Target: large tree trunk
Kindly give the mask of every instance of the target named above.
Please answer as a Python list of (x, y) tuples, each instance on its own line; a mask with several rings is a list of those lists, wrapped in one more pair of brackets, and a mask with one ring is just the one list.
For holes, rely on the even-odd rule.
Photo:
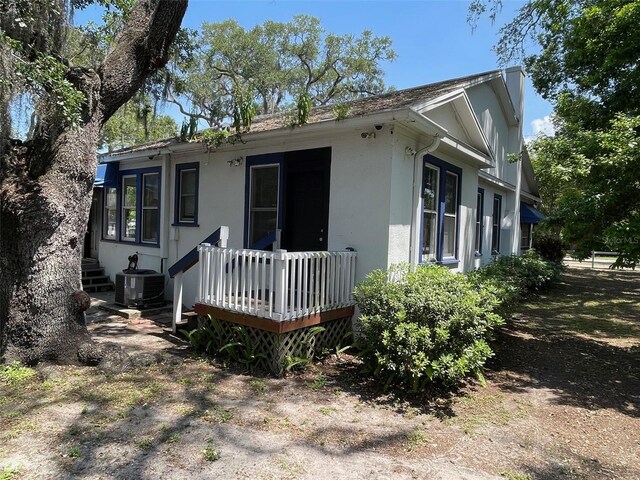
[(168, 50), (176, 34), (187, 6), (187, 0), (141, 0), (130, 13), (113, 49), (98, 72), (70, 70), (68, 77), (87, 97), (80, 128), (49, 126), (45, 117), (34, 140), (27, 143), (13, 142), (0, 160), (0, 295), (0, 358), (17, 359), (29, 364), (44, 360), (66, 363), (99, 359), (86, 348), (82, 348), (84, 358), (79, 358), (79, 347), (91, 344), (83, 313), (89, 306), (89, 296), (81, 290), (81, 259), (84, 236), (86, 232), (96, 166), (96, 150), (100, 128), (117, 109), (131, 97), (150, 73), (166, 63)]
[[(21, 191), (14, 191), (12, 196), (5, 195), (0, 213), (1, 224), (0, 263), (2, 274), (0, 278), (0, 318), (7, 318), (4, 335), (6, 350), (5, 356), (9, 359), (17, 359), (30, 364), (45, 359), (68, 363), (77, 362), (77, 346), (90, 340), (85, 324), (84, 311), (88, 308), (89, 296), (82, 292), (80, 263), (84, 236), (86, 231), (96, 164), (97, 126), (90, 124), (78, 132), (67, 132), (61, 136), (52, 167), (34, 183), (23, 179)], [(17, 157), (26, 153), (25, 147), (14, 147), (11, 153)]]

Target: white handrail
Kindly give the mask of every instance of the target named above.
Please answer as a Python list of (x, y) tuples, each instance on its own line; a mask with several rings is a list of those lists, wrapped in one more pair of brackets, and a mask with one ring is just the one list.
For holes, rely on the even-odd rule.
[[(182, 319), (183, 289), (183, 275), (185, 270), (178, 270), (174, 276), (173, 291), (173, 297), (172, 330), (175, 335)], [(219, 232), (218, 244), (222, 247), (227, 247), (227, 243), (229, 235), (229, 226), (220, 226), (217, 232), (214, 232), (209, 238), (215, 235)], [(200, 283), (198, 286), (198, 297), (204, 297), (206, 291), (206, 285)], [(203, 260), (203, 253), (198, 250), (198, 255), (201, 270), (203, 264), (209, 262), (208, 258)], [(201, 271), (200, 278), (204, 278)], [(185, 268), (190, 268), (190, 265)], [(204, 245), (209, 245), (205, 243)]]
[(225, 248), (202, 244), (197, 247), (200, 254), (198, 297), (195, 302), (228, 310), (280, 321), (295, 319), (354, 304), (352, 293), (355, 281), (355, 264), (357, 253), (349, 251), (339, 252), (289, 252), (282, 250), (271, 252), (256, 250)]

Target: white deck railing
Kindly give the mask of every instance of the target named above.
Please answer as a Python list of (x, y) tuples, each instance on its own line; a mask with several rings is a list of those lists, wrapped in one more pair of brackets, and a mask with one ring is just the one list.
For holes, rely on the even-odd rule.
[(333, 252), (289, 252), (280, 249), (275, 252), (217, 247), (202, 243), (198, 248), (199, 254), (199, 283), (197, 303), (279, 321), (295, 319), (325, 311), (353, 305), (353, 291), (355, 280), (355, 264), (357, 253), (349, 251)]

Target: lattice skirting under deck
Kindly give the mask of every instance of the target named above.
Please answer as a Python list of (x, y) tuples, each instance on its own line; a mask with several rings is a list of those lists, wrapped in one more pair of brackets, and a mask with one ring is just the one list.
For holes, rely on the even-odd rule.
[[(270, 372), (277, 376), (283, 375), (286, 365), (297, 358), (304, 358), (313, 359), (314, 355), (325, 350), (333, 350), (337, 347), (344, 346), (352, 342), (350, 335), (352, 331), (352, 317), (350, 316), (322, 323), (319, 330), (317, 325), (283, 333), (276, 333), (249, 326), (241, 326), (251, 339), (253, 348), (264, 356), (257, 361), (257, 367)], [(216, 350), (227, 344), (237, 336), (237, 324), (223, 320), (217, 320), (221, 328), (221, 333)], [(209, 321), (208, 316), (199, 315), (198, 320), (200, 327)]]

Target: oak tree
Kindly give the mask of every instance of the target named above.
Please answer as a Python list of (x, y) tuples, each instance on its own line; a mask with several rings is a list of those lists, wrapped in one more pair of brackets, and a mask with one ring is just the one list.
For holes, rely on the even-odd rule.
[(296, 15), (291, 22), (268, 21), (247, 30), (233, 20), (203, 24), (200, 32), (184, 31), (179, 40), (181, 48), (167, 69), (168, 88), (161, 90), (164, 98), (177, 105), (184, 115), (197, 118), (211, 127), (219, 127), (238, 114), (241, 108), (251, 108), (255, 114), (277, 113), (307, 96), (312, 106), (340, 102), (385, 91), (382, 64), (396, 57), (388, 37), (376, 37), (369, 30), (357, 35), (338, 35), (326, 32), (317, 18), (305, 15)]
[[(42, 360), (62, 362), (98, 361), (101, 351), (93, 345), (85, 325), (84, 311), (89, 307), (89, 297), (82, 291), (81, 278), (82, 241), (86, 231), (97, 160), (96, 153), (101, 128), (118, 109), (132, 97), (148, 76), (166, 63), (170, 46), (178, 30), (187, 6), (187, 0), (140, 0), (133, 4), (127, 0), (98, 0), (113, 13), (112, 34), (104, 59), (95, 58), (95, 64), (77, 63), (66, 55), (71, 9), (86, 6), (87, 0), (0, 0), (0, 200), (0, 356), (32, 364)], [(19, 129), (11, 123), (12, 115), (25, 103), (32, 107), (31, 126), (24, 141), (16, 139)]]

